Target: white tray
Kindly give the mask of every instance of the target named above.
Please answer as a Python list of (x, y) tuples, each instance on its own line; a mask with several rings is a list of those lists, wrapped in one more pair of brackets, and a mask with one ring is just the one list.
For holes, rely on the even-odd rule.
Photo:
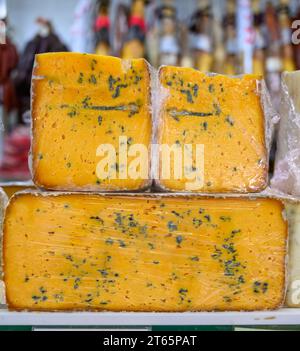
[(79, 326), (173, 326), (177, 325), (182, 326), (224, 326), (228, 326), (279, 325), (300, 325), (300, 309), (284, 309), (274, 312), (252, 312), (246, 313), (242, 312), (218, 313), (105, 313), (45, 313), (15, 312), (9, 312), (5, 310), (0, 311), (0, 325), (5, 326)]

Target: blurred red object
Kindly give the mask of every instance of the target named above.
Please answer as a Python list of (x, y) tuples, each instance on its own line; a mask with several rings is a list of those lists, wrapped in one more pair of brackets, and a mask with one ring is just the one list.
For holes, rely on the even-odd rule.
[(0, 168), (0, 178), (3, 180), (29, 180), (31, 177), (28, 165), (28, 155), (30, 148), (31, 141), (30, 140), (30, 127), (20, 126), (15, 129), (12, 133), (4, 137), (3, 156)]
[(18, 57), (17, 50), (14, 44), (10, 40), (9, 38), (6, 38), (6, 44), (1, 44), (0, 47), (0, 92), (2, 89), (2, 94), (0, 94), (0, 103), (3, 104), (5, 111), (9, 112), (14, 109), (17, 105), (17, 100), (13, 83), (11, 79), (11, 73), (16, 67), (18, 63)]

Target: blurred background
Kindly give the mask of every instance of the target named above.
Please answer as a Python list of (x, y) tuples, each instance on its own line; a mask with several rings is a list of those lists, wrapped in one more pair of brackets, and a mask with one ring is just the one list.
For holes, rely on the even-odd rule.
[(256, 73), (264, 76), (268, 85), (275, 108), (279, 105), (280, 76), (282, 72), (300, 69), (300, 21), (300, 0), (277, 0), (273, 1), (253, 0), (117, 0), (0, 0), (0, 115), (3, 126), (0, 133), (0, 181), (10, 181), (29, 180), (28, 155), (30, 144), (30, 83), (35, 53), (62, 51), (71, 51), (93, 53), (131, 58), (145, 57), (152, 65), (157, 67), (164, 64), (191, 67), (201, 70), (234, 75), (245, 73)]

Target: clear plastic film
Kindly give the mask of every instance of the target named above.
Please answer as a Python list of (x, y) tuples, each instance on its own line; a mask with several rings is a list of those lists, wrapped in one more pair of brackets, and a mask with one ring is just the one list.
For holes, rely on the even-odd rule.
[[(164, 67), (160, 68), (157, 80), (157, 99), (152, 103), (156, 105), (155, 127), (158, 144), (171, 148), (171, 162), (170, 173), (165, 173), (164, 168), (170, 160), (160, 151), (157, 155), (155, 174), (156, 184), (158, 188), (165, 191), (211, 193), (250, 193), (263, 191), (268, 183), (268, 166), (271, 141), (273, 136), (274, 126), (278, 121), (278, 115), (272, 106), (271, 101), (265, 82), (257, 76), (249, 75), (234, 77), (224, 76), (211, 73), (206, 74), (189, 68)], [(192, 151), (193, 157), (188, 156)]]
[(288, 307), (300, 308), (300, 200), (296, 201), (290, 201), (286, 202), (286, 207), (287, 215), (289, 226), (289, 254), (288, 271), (289, 273), (288, 278), (288, 282), (287, 297), (286, 302)]
[(241, 195), (200, 197), (196, 195), (142, 194), (44, 193), (46, 192), (21, 192), (12, 198), (7, 213), (4, 236), (5, 246), (5, 282), (10, 310), (49, 311), (128, 311), (132, 312), (241, 311), (276, 310), (282, 306), (285, 295), (285, 272), (287, 228), (281, 200), (261, 195), (251, 196)]
[(110, 192), (117, 191), (139, 191), (149, 188), (152, 183), (150, 176), (152, 129), (151, 83), (152, 67), (144, 60), (123, 60), (113, 57), (72, 53), (37, 54), (32, 79), (32, 144), (30, 162), (33, 179), (36, 185), (42, 188), (53, 190)]
[(271, 96), (267, 87), (265, 80), (261, 80), (260, 84), (261, 88), (260, 94), (261, 98), (261, 101), (263, 108), (265, 120), (265, 136), (266, 144), (268, 152), (268, 156), (269, 156), (274, 138), (275, 128), (278, 124), (280, 120), (280, 117), (278, 113), (272, 103)]
[(265, 196), (270, 196), (279, 199), (284, 202), (285, 208), (285, 213), (286, 219), (288, 223), (289, 235), (288, 247), (287, 266), (287, 278), (286, 282), (287, 286), (286, 302), (285, 306), (292, 308), (300, 308), (300, 201), (299, 197), (295, 197), (284, 193), (276, 189), (272, 188), (269, 188), (264, 192)]
[(300, 71), (297, 72), (289, 73), (287, 72), (283, 73), (281, 87), (280, 122), (277, 140), (277, 149), (274, 176), (271, 182), (271, 187), (287, 194), (295, 196), (300, 196), (300, 122)]

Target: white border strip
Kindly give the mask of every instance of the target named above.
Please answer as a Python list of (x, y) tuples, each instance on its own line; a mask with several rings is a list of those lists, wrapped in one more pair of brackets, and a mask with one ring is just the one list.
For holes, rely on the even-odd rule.
[(176, 325), (183, 326), (204, 326), (212, 326), (216, 325), (220, 326), (229, 325), (227, 326), (260, 325), (300, 325), (300, 309), (284, 309), (274, 312), (250, 312), (246, 313), (242, 312), (219, 313), (44, 313), (16, 312), (0, 311), (0, 325), (5, 326), (70, 326), (115, 326), (172, 326)]

